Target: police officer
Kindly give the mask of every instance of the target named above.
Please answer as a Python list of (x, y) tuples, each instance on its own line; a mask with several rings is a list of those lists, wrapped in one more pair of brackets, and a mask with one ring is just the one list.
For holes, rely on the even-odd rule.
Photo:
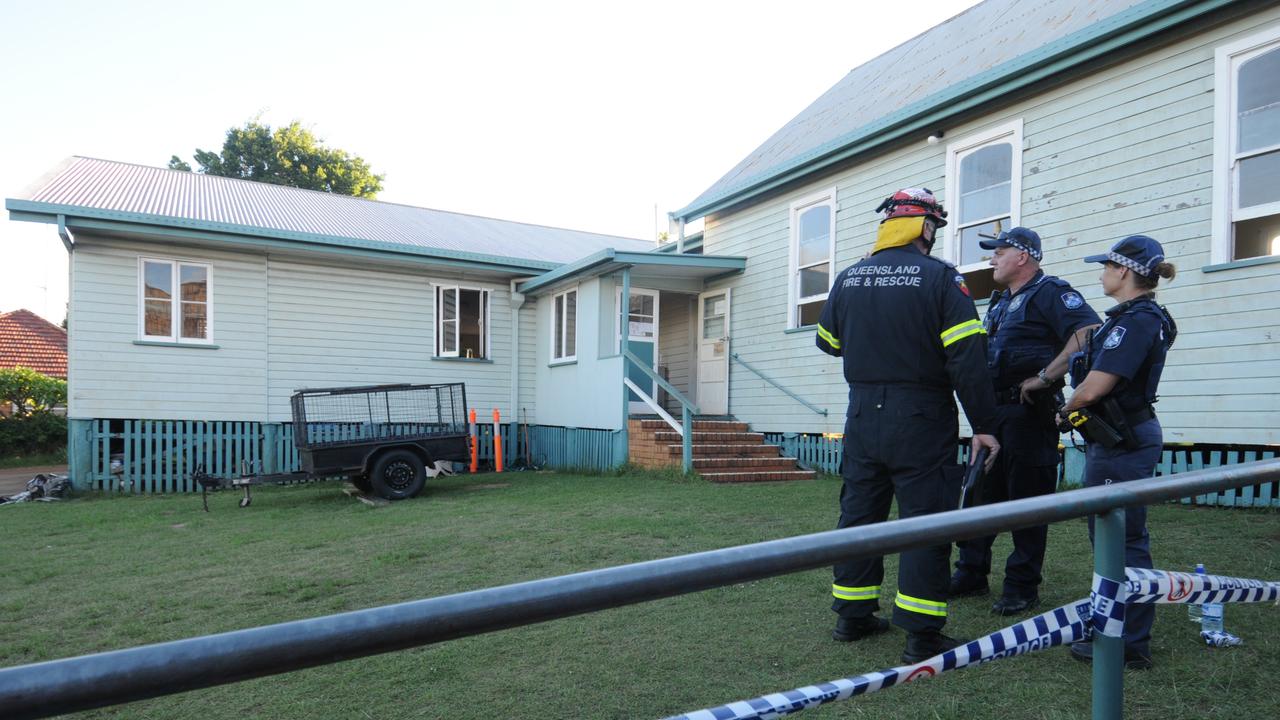
[[(983, 485), (983, 502), (1000, 502), (1054, 493), (1059, 439), (1053, 415), (1062, 402), (1055, 397), (1070, 354), (1078, 350), (1087, 333), (1101, 324), (1098, 315), (1068, 283), (1041, 271), (1042, 247), (1039, 235), (1026, 227), (1014, 227), (992, 240), (981, 240), (980, 247), (995, 252), (990, 261), (995, 282), (1007, 288), (993, 296), (985, 322), (989, 339), (988, 365), (996, 393), (998, 437), (1003, 449), (999, 460)], [(1014, 549), (1007, 559), (1002, 594), (991, 610), (1000, 616), (1021, 613), (1036, 606), (1048, 531), (1046, 524), (1012, 532)], [(957, 543), (960, 551), (950, 588), (952, 597), (987, 594), (994, 535)]]
[[(1071, 374), (1074, 392), (1058, 415), (1079, 428), (1087, 441), (1084, 483), (1087, 487), (1152, 477), (1162, 451), (1162, 429), (1153, 408), (1166, 355), (1176, 336), (1176, 325), (1163, 307), (1156, 304), (1154, 297), (1159, 278), (1173, 279), (1176, 267), (1166, 261), (1160, 243), (1149, 237), (1136, 234), (1117, 242), (1108, 253), (1086, 257), (1084, 261), (1104, 263), (1100, 279), (1105, 294), (1120, 303), (1106, 311), (1107, 320), (1091, 336), (1086, 348), (1072, 360)], [(1123, 634), (1125, 666), (1131, 669), (1151, 668), (1150, 633), (1154, 617), (1153, 605), (1135, 604), (1127, 607)], [(1152, 568), (1145, 507), (1125, 508), (1125, 559), (1127, 567)], [(1085, 661), (1092, 660), (1092, 644), (1082, 641), (1071, 646), (1072, 656)], [(1089, 530), (1092, 543), (1094, 526), (1090, 517)], [(1105, 422), (1111, 433), (1096, 424)]]
[[(823, 352), (843, 358), (843, 371), (850, 388), (844, 443), (839, 529), (886, 521), (895, 495), (902, 519), (955, 508), (963, 469), (954, 464), (959, 431), (952, 391), (957, 393), (974, 430), (973, 448), (987, 447), (993, 460), (1000, 447), (992, 432), (995, 409), (986, 367), (986, 336), (963, 278), (950, 264), (929, 256), (937, 229), (945, 224), (945, 212), (928, 189), (905, 189), (885, 200), (876, 210), (885, 212), (872, 254), (837, 275), (819, 319), (816, 343)], [(941, 633), (946, 621), (949, 547), (944, 545), (904, 552), (901, 556), (893, 621), (909, 633), (902, 661), (914, 664), (960, 644)], [(879, 608), (883, 570), (882, 558), (841, 562), (834, 567), (833, 609), (839, 616), (832, 638), (842, 642), (856, 640), (887, 630), (890, 623), (873, 615)]]

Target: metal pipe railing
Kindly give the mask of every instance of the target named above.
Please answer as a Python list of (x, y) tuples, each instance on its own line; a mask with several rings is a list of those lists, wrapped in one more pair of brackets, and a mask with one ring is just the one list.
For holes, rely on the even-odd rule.
[(812, 411), (823, 416), (828, 416), (828, 410), (820, 408), (805, 400), (772, 378), (745, 361), (741, 357), (738, 353), (735, 352), (730, 354), (731, 359), (737, 362), (756, 375)]
[(837, 560), (878, 556), (1106, 512), (1116, 508), (1146, 505), (1243, 486), (1280, 481), (1280, 458), (1086, 489), (968, 509), (722, 549), (315, 618), (0, 670), (0, 707), (11, 718), (38, 718), (213, 686), (621, 606), (831, 565)]

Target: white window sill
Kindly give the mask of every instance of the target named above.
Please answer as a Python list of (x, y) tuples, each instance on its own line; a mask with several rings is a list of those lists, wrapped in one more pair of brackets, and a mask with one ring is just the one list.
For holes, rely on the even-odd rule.
[(549, 363), (548, 362), (548, 367), (555, 367), (571, 365), (576, 365), (577, 363), (576, 357), (571, 358), (567, 358), (555, 360)]
[(493, 359), (483, 358), (449, 357), (433, 356), (429, 359), (436, 361), (470, 363), (493, 364)]
[(1233, 269), (1267, 264), (1280, 263), (1280, 256), (1274, 256), (1270, 255), (1250, 258), (1223, 263), (1207, 265), (1202, 267), (1201, 271), (1205, 273), (1219, 272)]
[(164, 347), (186, 348), (195, 349), (215, 350), (221, 347), (215, 344), (202, 342), (179, 342), (156, 340), (134, 340), (132, 344), (141, 346)]

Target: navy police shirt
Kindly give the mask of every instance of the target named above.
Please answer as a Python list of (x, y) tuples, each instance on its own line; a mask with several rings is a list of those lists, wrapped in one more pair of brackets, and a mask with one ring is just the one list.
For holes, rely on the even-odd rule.
[[(1092, 336), (1089, 347), (1090, 369), (1110, 373), (1121, 378), (1109, 396), (1115, 397), (1126, 412), (1133, 412), (1154, 401), (1168, 350), (1176, 332), (1150, 294), (1116, 306), (1106, 311), (1108, 319)], [(1073, 387), (1084, 380), (1073, 376)]]
[(984, 323), (989, 336), (988, 365), (997, 392), (1016, 386), (1045, 367), (1055, 358), (1072, 334), (1081, 328), (1101, 323), (1099, 316), (1065, 280), (1047, 275), (1041, 270), (1015, 293), (1005, 290), (995, 295)]
[(820, 350), (843, 359), (844, 376), (848, 383), (885, 384), (925, 387), (948, 393), (955, 391), (975, 432), (990, 433), (994, 423), (995, 403), (986, 367), (986, 335), (963, 277), (948, 263), (924, 254), (913, 246), (883, 249), (838, 273), (819, 319), (816, 342)]

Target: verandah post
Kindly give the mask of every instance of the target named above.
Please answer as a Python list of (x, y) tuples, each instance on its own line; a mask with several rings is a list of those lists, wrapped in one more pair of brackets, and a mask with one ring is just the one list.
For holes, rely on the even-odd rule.
[[(622, 268), (622, 287), (619, 305), (620, 350), (622, 377), (624, 381), (628, 377), (629, 363), (628, 357), (629, 349), (629, 312), (631, 283), (630, 266)], [(622, 381), (622, 401), (621, 444), (623, 451), (624, 462), (629, 461), (629, 431), (628, 427), (629, 415), (630, 393), (629, 388)]]

